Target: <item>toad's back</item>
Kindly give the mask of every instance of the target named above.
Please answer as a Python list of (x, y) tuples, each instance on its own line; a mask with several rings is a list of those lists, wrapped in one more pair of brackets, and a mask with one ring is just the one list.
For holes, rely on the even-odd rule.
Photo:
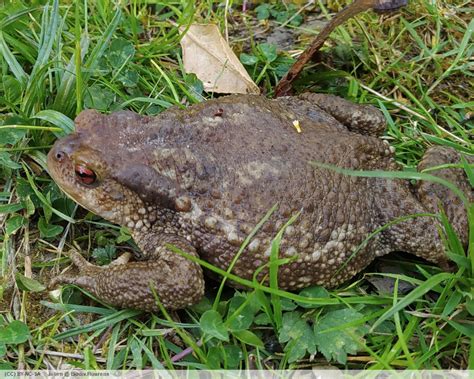
[[(318, 170), (309, 162), (321, 162), (354, 169), (386, 169), (395, 168), (389, 147), (378, 138), (350, 132), (335, 119), (314, 105), (300, 101), (298, 109), (294, 109), (287, 104), (292, 98), (269, 101), (259, 96), (229, 97), (200, 104), (184, 110), (170, 110), (151, 122), (146, 143), (139, 143), (146, 146), (148, 161), (161, 172), (164, 166), (173, 164), (187, 175), (195, 174), (193, 190), (202, 198), (204, 193), (217, 192), (230, 201), (244, 197), (247, 208), (262, 205), (265, 211), (276, 202), (287, 199), (289, 194), (306, 191), (314, 196), (319, 193), (314, 186), (325, 179), (330, 180), (334, 173)], [(261, 193), (263, 202), (248, 205)], [(242, 190), (248, 192), (239, 195)], [(150, 139), (151, 134), (156, 140)], [(299, 209), (306, 204), (300, 204)], [(301, 129), (300, 133), (295, 124)]]

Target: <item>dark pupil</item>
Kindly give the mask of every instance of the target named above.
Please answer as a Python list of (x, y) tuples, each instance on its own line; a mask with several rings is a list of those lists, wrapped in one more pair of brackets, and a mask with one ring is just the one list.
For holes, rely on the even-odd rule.
[(75, 172), (77, 176), (78, 176), (82, 183), (87, 184), (92, 184), (95, 182), (96, 178), (96, 174), (91, 170), (85, 167), (81, 166), (76, 166)]

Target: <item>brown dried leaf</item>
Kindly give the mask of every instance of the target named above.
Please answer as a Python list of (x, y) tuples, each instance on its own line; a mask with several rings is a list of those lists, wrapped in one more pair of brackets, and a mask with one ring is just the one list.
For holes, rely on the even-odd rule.
[(208, 24), (192, 24), (182, 39), (181, 43), (183, 54), (183, 62), (185, 71), (189, 73), (193, 73), (203, 82), (204, 88), (207, 92), (226, 93), (233, 93), (256, 94), (260, 93), (258, 86), (254, 83), (241, 63), (220, 33), (216, 25)]

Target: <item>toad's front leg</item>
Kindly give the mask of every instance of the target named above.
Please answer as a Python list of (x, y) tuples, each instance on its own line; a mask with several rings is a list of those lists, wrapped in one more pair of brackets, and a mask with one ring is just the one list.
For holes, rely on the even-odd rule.
[(197, 256), (193, 247), (183, 238), (173, 235), (162, 235), (149, 237), (144, 247), (148, 250), (143, 252), (144, 260), (128, 262), (124, 260), (107, 266), (96, 266), (89, 263), (77, 252), (71, 253), (71, 259), (80, 271), (77, 275), (62, 275), (56, 278), (50, 283), (51, 287), (60, 284), (72, 284), (80, 286), (101, 300), (119, 308), (131, 308), (149, 311), (154, 311), (158, 309), (151, 287), (153, 288), (164, 307), (171, 310), (184, 308), (197, 302), (201, 299), (204, 291), (204, 281), (201, 267), (197, 264), (178, 254), (171, 251), (165, 246), (168, 244), (173, 245), (191, 255)]

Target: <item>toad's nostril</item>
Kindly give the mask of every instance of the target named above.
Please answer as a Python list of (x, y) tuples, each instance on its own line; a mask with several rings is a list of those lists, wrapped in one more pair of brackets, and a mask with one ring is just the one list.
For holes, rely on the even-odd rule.
[(65, 153), (61, 151), (58, 151), (55, 156), (58, 161), (61, 162), (63, 159), (65, 155)]

